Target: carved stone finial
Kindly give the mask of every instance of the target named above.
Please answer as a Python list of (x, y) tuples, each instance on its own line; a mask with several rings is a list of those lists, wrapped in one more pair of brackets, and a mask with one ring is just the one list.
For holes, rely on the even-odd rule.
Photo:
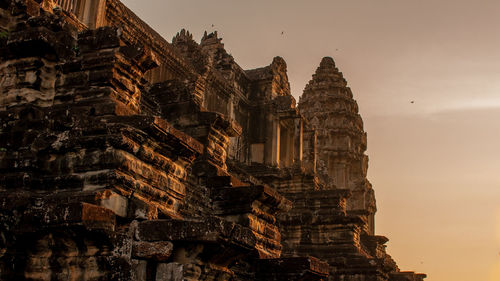
[(282, 57), (278, 56), (274, 57), (271, 65), (274, 67), (283, 68), (286, 70), (287, 66), (286, 62)]
[(191, 33), (185, 29), (183, 28), (172, 38), (172, 42), (174, 43), (185, 42), (193, 41), (193, 37)]
[(320, 64), (320, 68), (332, 67), (335, 68), (335, 63), (333, 59), (334, 58), (328, 57), (324, 57), (321, 62)]

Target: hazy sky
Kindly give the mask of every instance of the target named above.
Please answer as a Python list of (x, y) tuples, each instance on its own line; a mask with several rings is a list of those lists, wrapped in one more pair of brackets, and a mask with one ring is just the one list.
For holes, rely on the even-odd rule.
[(218, 31), (228, 51), (245, 70), (270, 64), (274, 56), (282, 56), (287, 62), (292, 92), (297, 99), (323, 56), (332, 56), (348, 81), (358, 102), (368, 136), (368, 154), (370, 158), (369, 178), (375, 188), (378, 206), (376, 233), (389, 236), (388, 251), (396, 260), (402, 270), (412, 270), (428, 273), (427, 281), (500, 281), (500, 1), (426, 0), (331, 0), (324, 1), (260, 0), (247, 1), (227, 0), (124, 0), (127, 5), (169, 41), (182, 28), (188, 29), (198, 42), (204, 31)]

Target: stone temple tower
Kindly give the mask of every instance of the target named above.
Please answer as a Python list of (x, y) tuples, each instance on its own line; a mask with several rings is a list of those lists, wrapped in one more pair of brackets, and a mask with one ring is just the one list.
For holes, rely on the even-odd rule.
[(312, 78), (305, 88), (299, 102), (299, 109), (309, 123), (310, 127), (316, 131), (317, 137), (316, 148), (318, 152), (317, 157), (317, 169), (320, 176), (327, 185), (337, 188), (350, 190), (352, 194), (347, 203), (348, 213), (360, 215), (365, 219), (366, 231), (370, 234), (374, 234), (374, 216), (376, 209), (374, 193), (370, 183), (367, 179), (368, 158), (364, 153), (367, 147), (367, 136), (363, 129), (363, 121), (358, 112), (358, 106), (347, 83), (342, 74), (336, 67), (333, 59), (329, 57), (324, 57)]

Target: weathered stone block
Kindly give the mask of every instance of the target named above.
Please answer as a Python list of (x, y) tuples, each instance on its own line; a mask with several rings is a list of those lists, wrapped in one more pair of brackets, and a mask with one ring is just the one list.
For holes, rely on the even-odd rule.
[(248, 246), (253, 247), (255, 244), (255, 237), (251, 230), (236, 224), (217, 217), (208, 217), (201, 220), (191, 220), (187, 221), (177, 220), (161, 220), (140, 222), (137, 233), (139, 240), (150, 241), (198, 241), (205, 242), (226, 241), (229, 243), (237, 243), (243, 246)]
[(46, 27), (41, 26), (39, 27), (33, 27), (27, 30), (20, 31), (11, 33), (7, 42), (7, 46), (12, 54), (18, 57), (30, 57), (34, 56), (41, 57), (45, 57), (54, 61), (58, 57), (69, 57), (73, 55), (72, 45), (73, 39), (70, 34), (64, 31), (55, 32)]
[(85, 53), (90, 52), (101, 49), (114, 48), (120, 46), (120, 39), (121, 31), (119, 28), (106, 26), (107, 27), (102, 27), (95, 30), (88, 30), (81, 32), (78, 36), (78, 42), (81, 53)]
[(143, 260), (138, 260), (132, 259), (131, 262), (132, 273), (131, 274), (132, 280), (137, 281), (147, 281), (147, 261)]
[(27, 0), (25, 1), (26, 7), (26, 13), (31, 16), (39, 16), (40, 14), (40, 6), (36, 1), (32, 0)]
[(258, 277), (263, 280), (283, 281), (288, 280), (306, 280), (310, 281), (317, 280), (317, 281), (326, 280), (330, 274), (329, 264), (326, 262), (310, 256), (306, 257), (296, 257), (273, 259), (264, 259), (258, 261)]
[(75, 204), (65, 204), (51, 208), (44, 209), (42, 217), (44, 223), (49, 224), (74, 223), (82, 223), (89, 226), (97, 226), (114, 227), (115, 223), (115, 217), (112, 211), (102, 207), (86, 203)]
[(178, 263), (159, 263), (156, 270), (156, 281), (183, 281), (184, 279), (183, 269), (183, 265)]
[(103, 207), (107, 209), (112, 211), (115, 214), (122, 217), (126, 217), (127, 216), (128, 206), (128, 200), (127, 198), (109, 190), (106, 190), (96, 195), (96, 200), (101, 203), (99, 204)]
[(173, 244), (167, 241), (149, 242), (142, 241), (138, 241), (133, 243), (132, 248), (132, 257), (139, 259), (149, 259), (157, 261), (165, 261), (169, 259), (172, 253), (173, 249)]

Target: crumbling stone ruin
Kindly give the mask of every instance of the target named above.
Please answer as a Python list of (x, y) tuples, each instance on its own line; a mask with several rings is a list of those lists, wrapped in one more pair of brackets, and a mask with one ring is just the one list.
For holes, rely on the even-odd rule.
[(385, 250), (386, 237), (374, 235), (375, 202), (373, 190), (367, 179), (366, 135), (357, 105), (347, 84), (331, 58), (324, 58), (297, 104), (290, 92), (285, 60), (277, 56), (267, 67), (244, 71), (226, 51), (217, 33), (205, 34), (199, 44), (183, 29), (168, 43), (118, 0), (1, 0), (0, 8), (0, 280), (251, 280), (422, 281), (426, 275), (400, 270)]

